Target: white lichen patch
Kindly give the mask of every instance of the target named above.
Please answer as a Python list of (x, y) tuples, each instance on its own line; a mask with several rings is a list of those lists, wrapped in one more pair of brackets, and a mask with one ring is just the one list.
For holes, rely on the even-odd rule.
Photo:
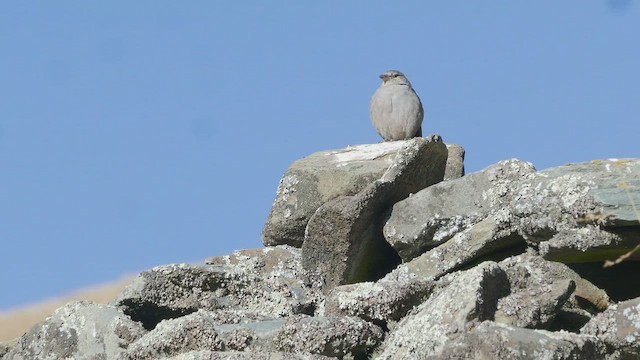
[(374, 160), (387, 155), (394, 154), (403, 147), (404, 142), (400, 141), (394, 142), (386, 142), (378, 144), (367, 144), (347, 147), (346, 149), (338, 150), (326, 154), (331, 156), (330, 161), (337, 164), (337, 166), (344, 166), (349, 163), (353, 162)]

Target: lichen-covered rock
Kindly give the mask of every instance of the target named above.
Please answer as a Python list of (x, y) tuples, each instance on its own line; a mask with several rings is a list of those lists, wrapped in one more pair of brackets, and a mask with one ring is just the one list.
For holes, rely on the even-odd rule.
[(380, 178), (393, 162), (397, 152), (403, 147), (404, 141), (354, 146), (350, 146), (344, 149), (318, 152), (297, 161), (288, 168), (280, 182), (273, 205), (262, 232), (262, 241), (266, 246), (283, 245), (302, 246), (304, 239), (305, 229), (310, 218), (321, 205), (330, 200), (343, 196), (353, 195), (359, 192), (376, 179)]
[(494, 252), (506, 254), (511, 251), (518, 253), (524, 251), (525, 240), (513, 231), (506, 217), (499, 213), (488, 217), (479, 222), (472, 225), (458, 233), (453, 237), (442, 244), (400, 265), (386, 276), (392, 278), (399, 278), (420, 279), (424, 281), (433, 280), (467, 265), (477, 262)]
[(17, 345), (17, 340), (19, 339), (11, 339), (13, 340), (0, 341), (0, 359), (5, 355), (12, 349)]
[(115, 359), (127, 346), (143, 336), (146, 332), (142, 325), (132, 320), (115, 307), (106, 305), (100, 305), (84, 301), (72, 302), (57, 310), (48, 318), (34, 327), (19, 339), (17, 343), (3, 359), (10, 360), (27, 360), (36, 359), (47, 360), (70, 359)]
[(375, 358), (382, 359), (422, 359), (442, 352), (445, 342), (452, 336), (458, 333), (466, 331), (472, 327), (474, 323), (493, 318), (495, 312), (498, 299), (507, 294), (509, 290), (508, 278), (505, 273), (495, 262), (485, 262), (472, 269), (447, 275), (439, 281), (441, 289), (437, 290), (411, 313), (401, 320), (395, 329), (385, 340), (382, 346), (382, 352)]
[(296, 353), (305, 352), (340, 358), (360, 358), (367, 357), (372, 351), (384, 338), (384, 333), (382, 329), (375, 325), (359, 318), (349, 317), (327, 316), (329, 317), (298, 317), (289, 320), (278, 333), (274, 339), (274, 345), (277, 350)]
[[(509, 278), (510, 286), (510, 294), (499, 300), (495, 318), (495, 322), (526, 328), (549, 329), (558, 315), (565, 315), (555, 326), (567, 330), (576, 330), (583, 326), (591, 315), (585, 310), (579, 311), (581, 303), (587, 302), (591, 303), (593, 309), (604, 309), (608, 303), (608, 298), (605, 292), (583, 279), (564, 264), (547, 261), (538, 256), (522, 255), (508, 258), (500, 262), (500, 266), (505, 270)], [(568, 300), (572, 300), (572, 304), (565, 310), (564, 305)], [(577, 302), (576, 297), (582, 300)]]
[[(479, 172), (467, 175), (461, 178), (436, 184), (394, 205), (392, 213), (384, 228), (384, 236), (399, 254), (406, 261), (443, 242), (487, 217), (500, 213), (516, 232), (533, 244), (550, 240), (557, 234), (565, 236), (547, 244), (546, 252), (556, 260), (566, 261), (556, 255), (569, 250), (569, 262), (576, 253), (570, 249), (590, 250), (591, 261), (604, 260), (604, 255), (621, 254), (633, 247), (633, 240), (620, 243), (600, 237), (588, 248), (588, 242), (580, 243), (580, 238), (569, 242), (566, 237), (580, 232), (579, 228), (590, 225), (607, 228), (609, 232), (624, 231), (625, 227), (637, 226), (640, 222), (633, 210), (633, 204), (640, 204), (640, 160), (636, 159), (596, 161), (578, 164), (571, 164), (536, 172), (531, 164), (514, 159), (500, 162)], [(602, 241), (613, 242), (617, 248), (602, 248)], [(570, 245), (565, 249), (558, 246), (563, 243)], [(597, 258), (598, 250), (603, 250)]]
[(319, 355), (297, 353), (275, 352), (247, 352), (225, 351), (220, 352), (207, 350), (199, 350), (197, 351), (192, 351), (171, 357), (163, 358), (163, 360), (323, 360), (334, 359), (336, 358)]
[(640, 358), (640, 298), (636, 298), (613, 305), (612, 305), (605, 311), (592, 319), (581, 329), (581, 333), (596, 336), (607, 344), (610, 348), (613, 354), (617, 356), (621, 359), (636, 359)]
[(313, 313), (319, 299), (320, 293), (304, 280), (303, 271), (300, 265), (300, 249), (287, 246), (238, 251), (231, 255), (210, 259), (203, 265), (176, 264), (157, 267), (142, 273), (119, 295), (115, 302), (135, 319), (144, 323), (146, 328), (151, 329), (161, 320), (179, 317), (202, 309), (219, 311), (222, 317), (232, 317), (236, 315), (257, 319), (261, 317), (275, 318), (300, 313)]
[(199, 313), (195, 313), (176, 319), (166, 320), (162, 321), (151, 331), (129, 346), (126, 352), (121, 355), (121, 359), (126, 360), (150, 360), (178, 354), (193, 350), (205, 349), (214, 350), (223, 350), (222, 342), (215, 329), (215, 322), (211, 321), (207, 316), (203, 316)]
[(435, 287), (435, 281), (412, 277), (396, 278), (386, 277), (378, 281), (344, 285), (333, 288), (325, 300), (325, 313), (330, 314), (353, 316), (357, 316), (366, 320), (385, 324), (387, 327), (403, 318), (411, 309), (424, 301)]
[(384, 236), (405, 262), (450, 239), (457, 234), (486, 218), (492, 210), (500, 207), (514, 182), (534, 173), (535, 169), (532, 164), (513, 159), (514, 160), (502, 161), (479, 172), (469, 174), (461, 178), (433, 185), (394, 205), (389, 219), (384, 226)]
[[(468, 332), (464, 332), (457, 336), (452, 337), (445, 345), (441, 353), (428, 359), (435, 360), (479, 360), (498, 359), (521, 360), (546, 360), (557, 359), (570, 360), (607, 359), (607, 350), (603, 343), (593, 336), (580, 335), (564, 332), (554, 332), (521, 328), (486, 321)], [(409, 357), (405, 359), (421, 359), (418, 357)]]
[(309, 220), (302, 249), (303, 267), (327, 290), (342, 284), (379, 279), (399, 263), (397, 256), (384, 240), (381, 232), (385, 213), (396, 202), (418, 191), (443, 179), (447, 155), (446, 147), (438, 136), (432, 136), (428, 138), (415, 138), (404, 142), (392, 164), (380, 179), (373, 182), (355, 195), (341, 197), (323, 204)]

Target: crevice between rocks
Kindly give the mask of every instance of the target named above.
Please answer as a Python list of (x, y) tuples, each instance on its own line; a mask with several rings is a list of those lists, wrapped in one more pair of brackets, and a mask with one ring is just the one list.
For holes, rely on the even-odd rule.
[(182, 309), (178, 310), (158, 305), (147, 301), (140, 302), (127, 299), (120, 303), (123, 312), (133, 320), (142, 324), (145, 329), (151, 331), (163, 320), (178, 318), (195, 312), (198, 310), (196, 309)]

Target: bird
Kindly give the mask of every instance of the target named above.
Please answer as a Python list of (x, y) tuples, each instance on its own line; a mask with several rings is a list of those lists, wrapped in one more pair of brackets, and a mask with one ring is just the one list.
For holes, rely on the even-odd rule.
[(382, 84), (374, 93), (370, 102), (370, 117), (374, 127), (384, 141), (390, 141), (405, 140), (416, 137), (422, 137), (422, 131), (421, 127), (424, 115), (422, 104), (418, 96), (412, 87), (409, 81), (402, 72), (395, 70), (390, 70), (383, 73), (379, 76), (382, 80)]

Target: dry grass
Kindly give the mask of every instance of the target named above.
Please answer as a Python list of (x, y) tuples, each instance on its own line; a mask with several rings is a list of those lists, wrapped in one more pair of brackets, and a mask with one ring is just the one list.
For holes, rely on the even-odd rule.
[(79, 300), (89, 300), (98, 303), (106, 304), (115, 298), (126, 285), (132, 280), (133, 276), (127, 276), (115, 281), (79, 290), (65, 296), (51, 299), (15, 309), (6, 311), (0, 311), (0, 341), (8, 340), (16, 338), (20, 336), (27, 331), (34, 325), (50, 315), (58, 308), (70, 301)]

